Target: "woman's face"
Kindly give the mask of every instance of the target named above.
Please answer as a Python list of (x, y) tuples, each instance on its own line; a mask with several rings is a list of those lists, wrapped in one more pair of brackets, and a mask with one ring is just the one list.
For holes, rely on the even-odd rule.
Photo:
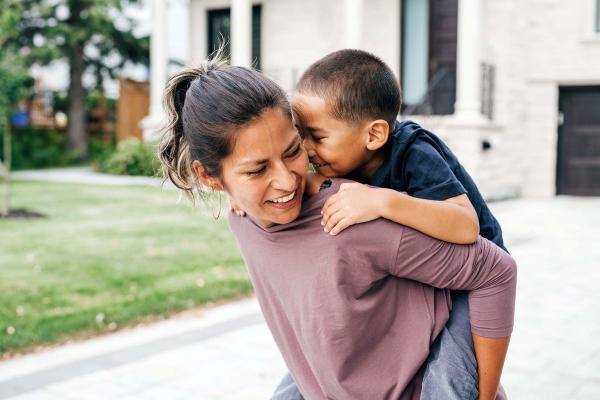
[(300, 212), (308, 168), (308, 157), (302, 146), (301, 139), (289, 116), (278, 108), (265, 110), (261, 116), (244, 127), (236, 134), (233, 151), (222, 163), (222, 185), (236, 205), (262, 225), (267, 226), (273, 223), (280, 224), (288, 223), (297, 218)]

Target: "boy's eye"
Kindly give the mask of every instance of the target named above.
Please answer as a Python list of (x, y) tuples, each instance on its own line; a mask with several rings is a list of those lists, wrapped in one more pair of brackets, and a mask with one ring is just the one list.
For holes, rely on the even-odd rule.
[(266, 166), (261, 167), (261, 168), (254, 171), (251, 171), (245, 173), (250, 176), (254, 176), (262, 174), (266, 169)]
[(318, 142), (319, 142), (324, 138), (322, 137), (314, 136), (314, 134), (312, 137), (313, 141)]

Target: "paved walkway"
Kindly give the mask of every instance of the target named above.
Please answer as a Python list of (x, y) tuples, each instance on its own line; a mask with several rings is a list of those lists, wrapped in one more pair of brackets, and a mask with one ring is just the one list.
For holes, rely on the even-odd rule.
[[(25, 400), (92, 399), (167, 399), (238, 400), (267, 399), (285, 370), (283, 362), (265, 325), (255, 300), (250, 299), (95, 339), (0, 363), (0, 399)], [(515, 200), (491, 204), (503, 227), (507, 245), (519, 264), (519, 275), (516, 326), (502, 380), (511, 399), (600, 399), (600, 296), (597, 286), (600, 281), (600, 198), (559, 197), (551, 200)]]
[[(120, 176), (95, 172), (91, 167), (70, 167), (68, 168), (57, 168), (38, 170), (33, 170), (15, 171), (11, 173), (12, 178), (16, 180), (28, 180), (52, 182), (107, 185), (122, 186), (161, 186), (162, 182), (162, 178), (139, 176)], [(164, 186), (170, 186), (166, 182)]]

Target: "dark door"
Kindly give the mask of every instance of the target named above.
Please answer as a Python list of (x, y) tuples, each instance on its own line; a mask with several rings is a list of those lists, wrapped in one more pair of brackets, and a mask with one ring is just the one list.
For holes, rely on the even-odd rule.
[(564, 87), (560, 89), (559, 105), (560, 117), (558, 148), (557, 177), (557, 194), (564, 194), (594, 196), (600, 196), (600, 86), (592, 87)]
[[(230, 43), (231, 39), (230, 14), (230, 8), (225, 9), (211, 10), (207, 13), (208, 22), (208, 48), (209, 54), (218, 49), (223, 42), (225, 45), (225, 55), (230, 58)], [(261, 66), (261, 5), (254, 5), (252, 8), (252, 54), (253, 66), (259, 70)]]
[(456, 79), (457, 47), (458, 12), (458, 0), (430, 0), (429, 70), (429, 83), (435, 85), (431, 92), (431, 101), (434, 114), (452, 114), (454, 111)]

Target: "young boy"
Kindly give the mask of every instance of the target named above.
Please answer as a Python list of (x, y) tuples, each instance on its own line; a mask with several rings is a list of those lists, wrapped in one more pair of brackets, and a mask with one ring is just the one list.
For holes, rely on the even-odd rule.
[[(343, 184), (338, 193), (328, 200), (322, 210), (324, 230), (335, 236), (351, 225), (383, 217), (420, 231), (438, 239), (459, 244), (473, 243), (479, 234), (504, 249), (501, 229), (471, 178), (448, 147), (436, 136), (412, 121), (396, 122), (401, 103), (400, 87), (388, 66), (375, 56), (360, 50), (341, 50), (328, 55), (310, 66), (299, 80), (293, 102), (294, 115), (312, 165), (320, 174), (330, 177), (344, 177), (369, 184)], [(433, 344), (425, 373), (421, 399), (464, 399), (479, 395), (479, 399), (495, 399), (498, 388), (502, 367), (508, 346), (508, 338), (492, 339), (471, 335), (466, 292), (453, 294), (454, 305), (447, 328)], [(274, 399), (302, 398), (288, 375), (277, 390)], [(472, 377), (463, 372), (476, 369)], [(477, 368), (473, 357), (473, 346), (477, 360)]]

